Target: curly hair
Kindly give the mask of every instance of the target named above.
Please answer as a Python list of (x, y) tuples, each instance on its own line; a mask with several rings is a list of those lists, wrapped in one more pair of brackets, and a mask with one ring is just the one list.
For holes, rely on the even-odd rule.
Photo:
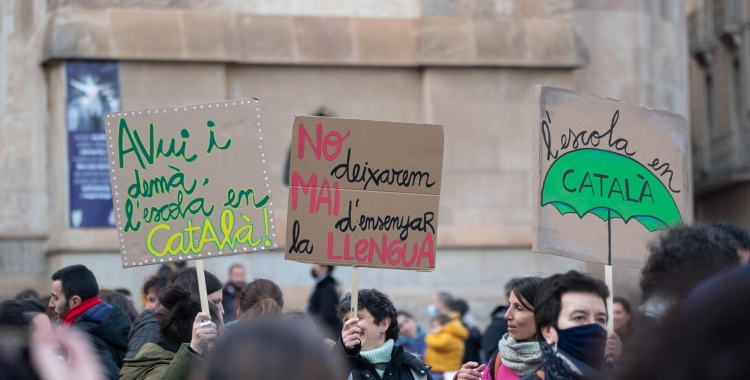
[[(192, 336), (193, 323), (198, 313), (201, 312), (201, 304), (199, 296), (186, 287), (179, 284), (174, 284), (165, 288), (160, 292), (159, 296), (161, 304), (165, 307), (166, 311), (159, 316), (158, 322), (160, 330), (160, 336), (174, 342), (183, 343), (190, 343)], [(208, 303), (211, 319), (218, 326), (222, 320), (218, 307), (212, 303)]]
[(606, 301), (609, 296), (609, 291), (605, 283), (589, 276), (576, 271), (570, 271), (564, 274), (555, 274), (543, 280), (539, 285), (534, 304), (535, 308), (535, 322), (539, 339), (543, 339), (542, 331), (542, 327), (549, 325), (557, 328), (557, 321), (562, 308), (562, 298), (565, 293), (574, 292), (592, 293), (601, 297), (606, 307)]
[(717, 228), (701, 226), (699, 227), (691, 226), (674, 229), (661, 236), (656, 243), (651, 244), (650, 249), (651, 254), (642, 270), (640, 285), (644, 299), (654, 294), (682, 298), (700, 282), (718, 273), (739, 265), (740, 259), (737, 250), (738, 243), (730, 236)]
[[(374, 318), (375, 323), (379, 324), (386, 318), (390, 318), (391, 322), (385, 333), (387, 341), (389, 339), (397, 340), (400, 330), (397, 318), (397, 311), (394, 305), (387, 295), (376, 289), (362, 289), (358, 291), (358, 310), (366, 309)], [(347, 293), (346, 295), (337, 306), (337, 315), (343, 319), (345, 315), (350, 312), (351, 306), (351, 293)]]

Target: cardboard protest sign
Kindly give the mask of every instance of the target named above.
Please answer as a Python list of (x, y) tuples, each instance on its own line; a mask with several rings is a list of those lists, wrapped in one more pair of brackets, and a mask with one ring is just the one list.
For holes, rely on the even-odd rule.
[(435, 267), (435, 254), (444, 139), (443, 126), (316, 117), (298, 117), (294, 120), (290, 172), (289, 207), (287, 220), (286, 259), (311, 263), (432, 271)]
[(539, 107), (534, 128), (532, 188), (534, 192), (533, 229), (533, 250), (591, 262), (606, 264), (614, 265), (641, 267), (648, 253), (647, 244), (658, 236), (658, 232), (692, 222), (692, 195), (690, 171), (689, 127), (684, 116), (633, 105), (584, 93), (548, 87), (536, 86)]
[(213, 103), (106, 114), (105, 122), (112, 189), (123, 267), (127, 267), (236, 254), (271, 249), (277, 246), (271, 195), (267, 174), (262, 130), (260, 124), (260, 106), (257, 99), (243, 99)]

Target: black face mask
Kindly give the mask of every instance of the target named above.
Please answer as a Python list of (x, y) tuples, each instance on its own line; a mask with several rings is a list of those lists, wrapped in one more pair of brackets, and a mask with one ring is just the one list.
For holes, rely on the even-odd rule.
[(317, 275), (314, 269), (311, 269), (311, 276), (313, 279), (317, 279), (318, 276)]
[(604, 358), (607, 336), (607, 331), (597, 324), (589, 324), (563, 330), (557, 329), (558, 337), (557, 348), (566, 354), (598, 370)]

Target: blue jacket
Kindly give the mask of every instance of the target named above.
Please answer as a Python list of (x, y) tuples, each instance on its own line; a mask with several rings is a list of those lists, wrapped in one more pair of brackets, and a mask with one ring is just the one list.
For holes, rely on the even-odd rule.
[(128, 343), (128, 335), (131, 325), (130, 320), (120, 307), (114, 307), (104, 302), (93, 306), (77, 319), (73, 326), (87, 333), (90, 338), (95, 350), (99, 356), (109, 378), (113, 380), (118, 380), (121, 367), (126, 354)]
[(407, 352), (418, 355), (420, 357), (424, 357), (426, 346), (424, 341), (425, 335), (424, 331), (418, 326), (417, 336), (414, 338), (409, 338), (401, 334), (397, 340), (396, 339), (395, 345), (403, 346), (404, 350)]

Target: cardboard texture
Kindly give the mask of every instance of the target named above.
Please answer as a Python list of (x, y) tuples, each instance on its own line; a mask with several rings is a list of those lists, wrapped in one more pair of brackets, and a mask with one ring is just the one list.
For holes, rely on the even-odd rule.
[(648, 245), (661, 231), (692, 222), (692, 183), (690, 167), (689, 127), (684, 116), (633, 105), (589, 94), (548, 87), (536, 86), (536, 93), (539, 106), (534, 127), (533, 170), (532, 180), (533, 198), (533, 250), (596, 263), (609, 264), (622, 266), (642, 267), (648, 254)]
[(297, 117), (294, 122), (290, 166), (286, 259), (309, 263), (430, 271), (435, 268), (436, 260), (435, 254), (438, 220), (438, 211), (442, 172), (444, 137), (443, 126), (316, 117)]
[(240, 99), (213, 103), (107, 114), (105, 118), (108, 153), (116, 222), (120, 238), (122, 265), (128, 267), (221, 256), (272, 249), (277, 246), (270, 186), (268, 182), (260, 115), (260, 104), (257, 99)]

